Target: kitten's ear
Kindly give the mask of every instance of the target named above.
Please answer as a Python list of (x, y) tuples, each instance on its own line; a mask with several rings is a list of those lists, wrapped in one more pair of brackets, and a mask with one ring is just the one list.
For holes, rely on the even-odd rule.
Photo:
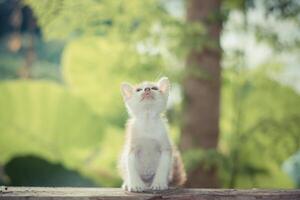
[(158, 82), (158, 86), (160, 90), (164, 93), (169, 91), (170, 87), (170, 83), (168, 78), (166, 77), (162, 77)]
[(124, 98), (125, 99), (127, 100), (128, 99), (132, 96), (133, 92), (133, 87), (128, 83), (122, 83), (121, 86), (121, 91)]

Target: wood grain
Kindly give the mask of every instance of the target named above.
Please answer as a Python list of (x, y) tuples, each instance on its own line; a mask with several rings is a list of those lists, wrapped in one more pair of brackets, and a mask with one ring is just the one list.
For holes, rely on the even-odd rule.
[(260, 199), (271, 200), (300, 200), (300, 190), (272, 190), (252, 189), (246, 190), (224, 189), (172, 189), (161, 192), (154, 192), (134, 193), (126, 192), (118, 188), (73, 188), (67, 187), (65, 188), (61, 187), (57, 188), (53, 187), (10, 187), (0, 186), (0, 200), (35, 200), (39, 199), (44, 200), (57, 200), (61, 199), (66, 200), (107, 200), (120, 199), (122, 200), (127, 199), (154, 200), (166, 199), (167, 200), (175, 199), (186, 200), (190, 199), (195, 200), (256, 200)]

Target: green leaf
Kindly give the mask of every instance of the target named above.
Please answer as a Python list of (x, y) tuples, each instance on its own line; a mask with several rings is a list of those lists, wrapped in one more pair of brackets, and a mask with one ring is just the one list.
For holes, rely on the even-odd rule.
[(93, 148), (98, 145), (102, 136), (102, 128), (101, 119), (93, 112), (89, 108), (82, 100), (73, 96), (62, 86), (49, 82), (35, 81), (13, 81), (9, 82), (2, 82), (0, 85), (0, 138), (0, 162), (4, 162), (11, 158), (17, 154), (33, 154), (53, 160), (58, 160), (63, 162), (68, 165), (74, 166), (74, 164), (81, 165), (88, 154), (89, 149)]
[(132, 82), (134, 84), (146, 80), (154, 80), (164, 73), (163, 65), (160, 58), (153, 55), (149, 55), (139, 54), (133, 45), (129, 45), (125, 42), (114, 38), (87, 37), (71, 42), (65, 49), (63, 57), (63, 75), (71, 90), (77, 95), (84, 99), (91, 107), (96, 112), (107, 120), (113, 120), (113, 123), (122, 127), (127, 116), (120, 91), (120, 84), (124, 81)]

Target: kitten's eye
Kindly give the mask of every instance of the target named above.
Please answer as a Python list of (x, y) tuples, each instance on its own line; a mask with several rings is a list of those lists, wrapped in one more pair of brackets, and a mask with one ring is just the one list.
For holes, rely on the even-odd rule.
[(154, 90), (158, 90), (158, 87), (155, 86), (150, 89)]
[(139, 88), (138, 88), (137, 87), (136, 92), (139, 92), (143, 89)]

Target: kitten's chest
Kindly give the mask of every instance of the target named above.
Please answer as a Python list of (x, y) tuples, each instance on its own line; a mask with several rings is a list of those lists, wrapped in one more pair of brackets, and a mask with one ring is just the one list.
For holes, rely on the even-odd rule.
[(160, 139), (161, 138), (166, 134), (166, 130), (165, 125), (162, 121), (161, 119), (138, 119), (134, 121), (133, 128), (136, 135), (140, 137), (148, 137), (156, 139)]
[[(131, 121), (131, 127), (130, 132), (131, 136), (129, 141), (128, 139), (129, 145), (128, 144), (129, 149), (133, 148), (139, 151), (141, 151), (142, 149), (143, 155), (148, 153), (155, 154), (159, 151), (163, 150), (164, 149), (168, 149), (171, 147), (171, 143), (168, 136), (166, 126), (163, 120), (161, 119), (136, 119)], [(149, 148), (149, 147), (153, 147), (154, 148)]]

